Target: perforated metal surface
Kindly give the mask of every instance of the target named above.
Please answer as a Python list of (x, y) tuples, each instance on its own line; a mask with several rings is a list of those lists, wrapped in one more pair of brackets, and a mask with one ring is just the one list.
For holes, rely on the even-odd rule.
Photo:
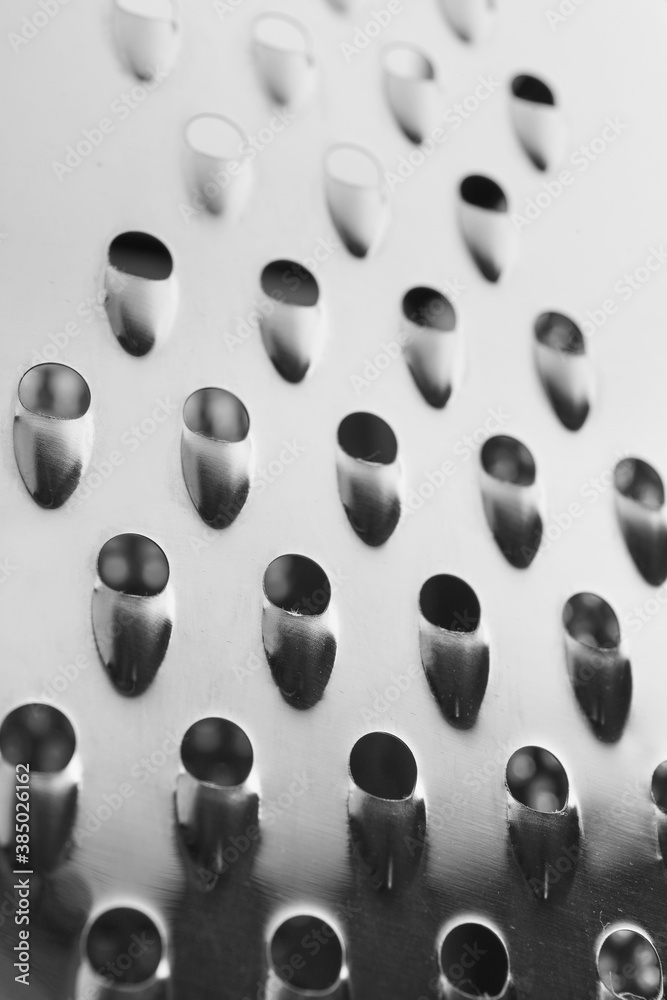
[[(0, 602), (4, 619), (0, 716), (27, 702), (57, 706), (75, 727), (76, 751), (68, 776), (79, 791), (66, 861), (31, 876), (30, 997), (119, 997), (127, 987), (100, 985), (80, 944), (100, 912), (126, 905), (151, 916), (164, 938), (160, 974), (136, 995), (210, 1000), (270, 996), (461, 997), (438, 966), (443, 935), (461, 921), (489, 923), (507, 946), (510, 980), (499, 995), (551, 999), (605, 996), (595, 964), (602, 937), (617, 924), (641, 929), (667, 962), (667, 892), (650, 779), (667, 752), (664, 730), (664, 593), (640, 574), (625, 544), (611, 472), (624, 456), (640, 457), (664, 476), (664, 165), (667, 11), (659, 0), (502, 3), (483, 40), (461, 41), (436, 0), (333, 8), (325, 0), (197, 2), (182, 7), (173, 64), (162, 80), (140, 83), (121, 56), (145, 51), (134, 27), (114, 42), (111, 3), (6, 0), (2, 7), (4, 122), (1, 262), (2, 498)], [(154, 539), (169, 561), (169, 584), (150, 611), (156, 630), (174, 622), (163, 662), (151, 646), (134, 664), (142, 691), (123, 695), (106, 672), (94, 643), (92, 602), (101, 547), (121, 532)], [(191, 725), (213, 715), (236, 722), (253, 744), (254, 766), (238, 800), (212, 795), (213, 830), (260, 831), (219, 876), (187, 854), (177, 820), (193, 793), (181, 763), (180, 743)], [(16, 446), (31, 469), (91, 454), (77, 489), (58, 510), (34, 503), (19, 471), (12, 428), (21, 376), (43, 361), (67, 365), (84, 377), (92, 396), (85, 432), (75, 443)], [(480, 645), (488, 644), (488, 685), (473, 684), (470, 728), (448, 722), (422, 667), (420, 590), (437, 573), (462, 578), (481, 605)], [(211, 386), (230, 390), (248, 410), (251, 452), (220, 458), (234, 523), (207, 529), (182, 476), (183, 405), (194, 391)], [(633, 693), (621, 681), (601, 703), (622, 716), (618, 729), (597, 735), (573, 692), (562, 609), (580, 591), (600, 595), (616, 613), (623, 641), (608, 671), (629, 659)], [(482, 467), (481, 445), (496, 434), (515, 437), (530, 450), (537, 472), (528, 501), (508, 494), (507, 511), (541, 512), (543, 541), (527, 569), (511, 566), (491, 533), (499, 492)], [(427, 404), (404, 358), (402, 297), (421, 285), (441, 291), (456, 309), (456, 350), (441, 362), (454, 387), (444, 409)], [(348, 978), (323, 995), (288, 987), (270, 970), (269, 941), (283, 918), (310, 912), (331, 924), (343, 943)], [(590, 412), (578, 431), (562, 426), (537, 371), (534, 323), (548, 311), (568, 315), (584, 333)], [(414, 43), (428, 55), (443, 91), (435, 102), (444, 138), (422, 145), (423, 164), (392, 113), (383, 81), (383, 50), (392, 43)], [(317, 323), (298, 332), (306, 354), (317, 344), (306, 378), (291, 384), (275, 367), (294, 347), (291, 313), (261, 338), (262, 271), (274, 260), (298, 262), (313, 271), (319, 288)], [(186, 123), (202, 113), (224, 115), (258, 141), (249, 182), (208, 206), (195, 189), (202, 165), (185, 144)], [(267, 94), (252, 41), (253, 20), (264, 11), (288, 13), (306, 27), (315, 67), (295, 72), (299, 108), (279, 111)], [(115, 236), (137, 230), (161, 239), (174, 258), (167, 302), (122, 301), (116, 317), (106, 257)], [(325, 570), (333, 591), (325, 615), (310, 615), (322, 632), (290, 635), (262, 588), (271, 561), (290, 552), (307, 556)], [(419, 779), (408, 805), (364, 800), (349, 771), (350, 752), (361, 737), (376, 730), (399, 736), (414, 753)], [(330, 214), (341, 194), (325, 183), (326, 151), (345, 143), (364, 147), (381, 164), (385, 199), (340, 207), (347, 225), (380, 234), (367, 257), (350, 254)], [(522, 814), (505, 783), (505, 767), (515, 749), (536, 745), (555, 753), (569, 779), (568, 833), (548, 825), (556, 814)], [(526, 72), (550, 83), (565, 126), (548, 171), (538, 170), (517, 138), (510, 82)], [(355, 494), (359, 465), (337, 445), (340, 422), (360, 410), (385, 419), (397, 438), (399, 464), (363, 466), (371, 486)], [(459, 182), (478, 173), (495, 179), (509, 201), (508, 226), (497, 240), (460, 206)], [(3, 998), (26, 996), (13, 967), (16, 940), (13, 848), (2, 859), (0, 975)], [(156, 331), (155, 347), (135, 358), (113, 334), (134, 308), (147, 311), (136, 327)], [(575, 841), (575, 858), (543, 899), (526, 875), (527, 857), (555, 866)], [(4, 759), (0, 835), (9, 844), (15, 811), (13, 767)], [(515, 257), (497, 282), (484, 279), (462, 234), (502, 263)], [(359, 838), (380, 836), (373, 881), (351, 843), (350, 825)], [(401, 520), (385, 542), (374, 547), (355, 534), (340, 495), (363, 533), (383, 532), (400, 502)], [(662, 515), (657, 513), (638, 541), (661, 562)], [(332, 647), (336, 655), (323, 695), (309, 685)], [(52, 815), (43, 830), (31, 829), (33, 851), (59, 833)], [(290, 699), (278, 690), (285, 664), (299, 664)], [(450, 638), (435, 628), (433, 656), (451, 657)], [(97, 612), (112, 615), (116, 606), (103, 592)], [(32, 801), (40, 800), (40, 775), (33, 775)], [(464, 653), (479, 671), (479, 648)]]

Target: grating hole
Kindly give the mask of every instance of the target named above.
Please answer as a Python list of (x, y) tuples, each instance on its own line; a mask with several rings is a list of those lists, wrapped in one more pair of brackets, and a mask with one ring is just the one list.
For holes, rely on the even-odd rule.
[(420, 593), (420, 607), (423, 615), (430, 623), (440, 628), (457, 632), (473, 632), (479, 627), (481, 612), (479, 601), (473, 589), (461, 579), (452, 575), (442, 574), (431, 577), (423, 586)]
[(13, 766), (26, 763), (33, 772), (52, 773), (61, 771), (70, 763), (76, 747), (76, 738), (72, 725), (65, 715), (57, 709), (49, 705), (36, 703), (19, 706), (6, 716), (0, 728), (0, 752), (4, 760)]
[(314, 276), (303, 266), (295, 262), (287, 260), (276, 260), (266, 266), (261, 274), (261, 287), (266, 295), (278, 301), (285, 302), (290, 305), (303, 306), (315, 306), (319, 299), (319, 291), (318, 284)]
[(599, 978), (615, 997), (624, 998), (645, 998), (645, 1000), (655, 1000), (662, 995), (662, 972), (660, 962), (654, 946), (644, 934), (628, 929), (619, 929), (609, 934), (603, 942), (598, 955), (597, 964)]
[(259, 16), (253, 26), (253, 38), (257, 43), (282, 53), (295, 53), (306, 56), (310, 56), (308, 40), (302, 28), (297, 21), (288, 16), (277, 14), (267, 14)]
[(332, 180), (351, 187), (374, 188), (380, 184), (381, 176), (377, 163), (369, 154), (359, 147), (342, 145), (331, 148), (327, 153), (325, 160), (325, 168), (328, 175)]
[(652, 779), (651, 791), (653, 799), (655, 803), (661, 811), (667, 813), (667, 761), (663, 761), (655, 770)]
[(433, 80), (435, 76), (434, 67), (425, 54), (415, 47), (407, 45), (391, 45), (384, 49), (382, 56), (383, 69), (389, 74), (397, 78), (408, 80)]
[(338, 444), (350, 458), (381, 465), (389, 465), (397, 458), (398, 445), (394, 432), (384, 420), (374, 414), (363, 412), (358, 412), (349, 415), (342, 420), (338, 429)]
[(203, 114), (193, 117), (187, 124), (185, 130), (185, 138), (187, 143), (193, 151), (217, 160), (239, 160), (243, 159), (242, 146), (246, 138), (240, 128), (230, 120), (220, 115)]
[(461, 182), (460, 193), (463, 201), (472, 206), (498, 212), (506, 212), (508, 208), (508, 202), (502, 189), (494, 180), (482, 175), (470, 175)]
[(567, 803), (569, 788), (568, 778), (560, 761), (549, 751), (537, 746), (527, 746), (516, 751), (509, 759), (506, 770), (506, 781), (510, 792), (515, 799), (527, 807), (542, 813), (550, 813), (562, 811)]
[(116, 6), (121, 10), (131, 14), (156, 20), (169, 19), (173, 16), (172, 0), (115, 0)]
[(649, 510), (658, 510), (664, 505), (665, 499), (664, 488), (661, 477), (653, 467), (643, 460), (634, 458), (627, 458), (620, 461), (616, 466), (614, 473), (614, 482), (616, 490), (625, 497), (637, 502)]
[(420, 286), (411, 289), (405, 294), (402, 305), (404, 317), (419, 326), (439, 331), (450, 332), (454, 330), (456, 325), (456, 314), (452, 305), (446, 297), (436, 290), (427, 287)]
[(108, 257), (110, 266), (123, 273), (150, 280), (164, 280), (169, 278), (173, 270), (172, 256), (166, 246), (156, 238), (143, 232), (126, 232), (116, 237), (110, 245)]
[(482, 924), (470, 922), (457, 925), (446, 935), (441, 948), (440, 961), (443, 974), (450, 984), (467, 997), (484, 997), (491, 998), (500, 996), (505, 989), (509, 975), (509, 960), (506, 948), (500, 937), (488, 927)]
[(276, 558), (267, 568), (264, 578), (264, 591), (268, 600), (275, 606), (293, 614), (313, 616), (322, 614), (328, 607), (331, 596), (331, 588), (327, 575), (317, 563), (305, 556), (290, 554)]
[(88, 411), (91, 400), (90, 391), (86, 382), (80, 374), (67, 366), (59, 364), (41, 364), (27, 371), (19, 383), (18, 394), (20, 401), (25, 408), (36, 414), (59, 419), (75, 419), (83, 416)]
[(153, 977), (159, 966), (162, 956), (162, 943), (160, 933), (152, 920), (145, 914), (133, 908), (120, 907), (106, 911), (95, 920), (88, 933), (86, 944), (86, 953), (91, 964), (99, 976), (115, 986), (133, 986), (145, 983)]
[(232, 787), (242, 784), (247, 778), (253, 766), (253, 752), (251, 743), (245, 732), (235, 723), (225, 719), (214, 717), (209, 717), (194, 723), (185, 734), (181, 746), (181, 757), (186, 770), (197, 780), (221, 787)]
[(413, 794), (417, 780), (417, 764), (411, 750), (402, 740), (388, 733), (374, 732), (361, 737), (354, 746), (350, 756), (349, 767), (352, 778), (357, 786), (373, 797), (390, 800), (404, 800)]
[(555, 97), (549, 86), (542, 80), (534, 76), (527, 74), (521, 74), (513, 78), (511, 85), (511, 89), (514, 96), (523, 100), (546, 105), (555, 105)]
[(343, 948), (337, 933), (327, 922), (313, 915), (299, 915), (284, 921), (275, 931), (270, 944), (270, 958), (274, 971), (283, 982), (290, 985), (293, 989), (308, 996), (331, 989), (339, 980), (343, 964)]
[(169, 566), (165, 553), (154, 541), (140, 534), (127, 533), (116, 536), (105, 543), (100, 552), (98, 559), (98, 571), (100, 578), (107, 586), (116, 591), (135, 596), (154, 596), (162, 592), (166, 586), (169, 578)]
[(558, 312), (545, 312), (540, 315), (535, 322), (535, 335), (538, 342), (559, 352), (580, 355), (585, 353), (585, 343), (583, 335), (579, 327), (568, 317)]
[(610, 605), (599, 596), (591, 593), (579, 593), (570, 598), (565, 605), (563, 613), (563, 623), (569, 635), (577, 641), (588, 647), (601, 650), (617, 648), (620, 643), (620, 626), (616, 615)]
[(530, 486), (534, 484), (536, 475), (536, 468), (534, 460), (528, 448), (518, 440), (509, 436), (501, 435), (488, 439), (482, 447), (481, 456), (482, 465), (486, 473), (499, 481), (521, 486)]
[(212, 440), (224, 442), (239, 442), (246, 439), (249, 429), (249, 416), (243, 403), (232, 393), (220, 388), (209, 387), (198, 390), (189, 396), (184, 406), (183, 414), (185, 423), (189, 430)]

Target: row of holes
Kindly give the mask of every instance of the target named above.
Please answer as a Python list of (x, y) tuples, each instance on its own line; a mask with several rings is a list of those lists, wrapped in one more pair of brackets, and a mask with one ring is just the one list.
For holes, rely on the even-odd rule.
[[(73, 726), (65, 714), (55, 707), (45, 704), (35, 703), (21, 706), (8, 713), (0, 727), (0, 752), (7, 763), (13, 766), (24, 762), (36, 773), (59, 773), (68, 766), (76, 750), (76, 738)], [(181, 746), (181, 760), (186, 771), (199, 781), (221, 788), (234, 788), (244, 783), (250, 774), (254, 761), (253, 747), (245, 731), (233, 721), (211, 716), (194, 723), (184, 735)], [(389, 733), (373, 732), (360, 737), (352, 750), (349, 760), (350, 776), (359, 788), (374, 798), (399, 801), (411, 798), (417, 785), (418, 775), (416, 759), (405, 742)], [(569, 794), (569, 782), (563, 765), (552, 753), (540, 747), (530, 746), (514, 751), (506, 766), (506, 784), (513, 797), (528, 808), (543, 813), (557, 813), (566, 808)], [(654, 803), (667, 814), (667, 762), (663, 762), (655, 769), (651, 789)]]

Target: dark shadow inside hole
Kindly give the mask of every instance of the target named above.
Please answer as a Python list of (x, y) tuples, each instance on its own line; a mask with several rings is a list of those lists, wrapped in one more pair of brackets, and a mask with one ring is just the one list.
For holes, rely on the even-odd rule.
[(386, 465), (391, 464), (397, 457), (398, 445), (394, 432), (386, 422), (374, 414), (361, 412), (348, 415), (342, 420), (338, 429), (338, 443), (349, 457), (367, 462)]
[(667, 761), (664, 761), (656, 768), (652, 778), (651, 790), (653, 799), (656, 805), (662, 812), (667, 813)]
[(22, 404), (29, 410), (35, 413), (60, 419), (75, 419), (85, 415), (89, 408), (91, 400), (89, 387), (81, 375), (69, 367), (58, 364), (43, 364), (30, 369), (22, 378), (19, 385), (19, 397)]
[(231, 721), (216, 717), (210, 717), (198, 721), (190, 727), (183, 738), (181, 746), (181, 758), (186, 769), (197, 780), (223, 787), (230, 787), (242, 784), (247, 778), (253, 766), (253, 750), (249, 739), (241, 727)]
[(535, 103), (554, 106), (555, 100), (553, 93), (548, 85), (540, 79), (534, 76), (527, 74), (516, 75), (512, 81), (511, 87), (513, 95), (518, 98)]
[(343, 962), (343, 952), (341, 942), (334, 928), (321, 918), (310, 915), (291, 917), (278, 927), (270, 943), (270, 956), (274, 970), (281, 980), (298, 990), (315, 992), (328, 990), (336, 984), (340, 976)]
[(645, 1000), (655, 1000), (662, 995), (662, 973), (660, 963), (654, 947), (644, 935), (629, 929), (619, 929), (609, 934), (602, 944), (597, 961), (598, 973), (601, 980), (616, 997), (629, 998), (645, 998)]
[(129, 533), (118, 535), (111, 539), (102, 547), (98, 559), (98, 571), (100, 578), (107, 586), (116, 591), (135, 596), (155, 596), (164, 590), (169, 578), (169, 565), (164, 552), (155, 542), (142, 535)]
[[(159, 932), (153, 921), (145, 914), (132, 908), (121, 907), (109, 910), (99, 916), (92, 925), (87, 937), (86, 950), (89, 961), (102, 978), (107, 978), (117, 986), (129, 986), (148, 982), (157, 970), (162, 956), (162, 944)], [(113, 974), (108, 970), (113, 965)]]
[(535, 322), (535, 335), (538, 342), (559, 352), (580, 355), (585, 353), (585, 343), (583, 335), (579, 327), (569, 317), (557, 312), (545, 312), (540, 315)]
[(633, 500), (650, 510), (658, 510), (664, 505), (665, 499), (663, 482), (657, 471), (644, 460), (633, 458), (625, 458), (618, 462), (614, 471), (614, 482), (616, 490), (625, 497)]
[[(458, 925), (451, 930), (444, 939), (440, 956), (441, 968), (448, 982), (467, 997), (497, 997), (504, 991), (509, 975), (509, 961), (506, 948), (497, 934), (485, 925), (471, 922)], [(469, 956), (476, 956), (474, 961)]]
[(351, 775), (356, 785), (364, 791), (377, 798), (393, 800), (407, 799), (414, 791), (417, 779), (417, 764), (411, 750), (402, 740), (388, 733), (375, 732), (367, 734), (358, 740), (351, 753), (349, 764)]
[(275, 606), (292, 613), (303, 615), (318, 615), (323, 613), (329, 605), (331, 594), (331, 587), (328, 578), (322, 568), (313, 560), (304, 556), (291, 554), (279, 557), (272, 562), (267, 569), (264, 578), (264, 591), (269, 601)]
[(117, 270), (123, 273), (151, 280), (164, 280), (170, 277), (173, 269), (173, 260), (167, 247), (158, 239), (148, 234), (140, 232), (126, 232), (115, 237), (109, 248), (109, 264)]
[(421, 286), (410, 289), (405, 295), (403, 301), (403, 313), (406, 318), (421, 327), (446, 332), (454, 331), (456, 324), (456, 316), (454, 308), (446, 297), (436, 290)]
[(621, 638), (619, 622), (611, 606), (599, 596), (591, 593), (580, 593), (572, 596), (566, 603), (563, 612), (563, 623), (569, 635), (575, 640), (593, 649), (614, 649), (618, 647)]
[(478, 599), (474, 591), (466, 582), (455, 576), (446, 574), (432, 576), (423, 586), (420, 593), (420, 607), (423, 615), (431, 624), (446, 630), (460, 632), (474, 632), (479, 626), (481, 611)]
[(76, 737), (69, 719), (57, 709), (49, 705), (38, 703), (34, 703), (17, 707), (6, 716), (0, 727), (0, 752), (5, 761), (12, 765), (27, 764), (32, 772), (53, 773), (63, 770), (69, 763), (76, 749)]
[(244, 440), (247, 436), (249, 428), (249, 416), (243, 403), (232, 393), (220, 388), (209, 387), (198, 390), (189, 396), (184, 406), (184, 420), (189, 430), (212, 440), (234, 443)]
[(540, 747), (528, 746), (516, 751), (507, 762), (506, 779), (509, 790), (513, 797), (522, 804), (537, 811), (545, 813), (558, 812), (565, 808), (568, 799), (569, 787), (567, 775), (560, 761), (550, 752)]
[(490, 438), (483, 445), (481, 455), (482, 466), (489, 475), (500, 481), (522, 486), (531, 486), (535, 481), (536, 469), (534, 460), (526, 445), (511, 437), (502, 435)]
[(508, 203), (502, 188), (492, 179), (482, 175), (470, 175), (463, 180), (460, 185), (460, 193), (463, 201), (472, 206), (496, 212), (506, 212), (508, 208)]
[(265, 294), (275, 300), (298, 306), (315, 306), (319, 299), (319, 288), (315, 277), (303, 266), (295, 262), (287, 260), (276, 260), (267, 265), (264, 269), (261, 276), (261, 287)]

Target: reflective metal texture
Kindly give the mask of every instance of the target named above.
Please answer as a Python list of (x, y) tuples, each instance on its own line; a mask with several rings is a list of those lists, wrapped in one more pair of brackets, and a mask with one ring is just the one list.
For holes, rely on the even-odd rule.
[(0, 998), (42, 1000), (471, 1000), (663, 998), (667, 958), (666, 471), (664, 174), (667, 6), (610, 0), (201, 0), (3, 0), (3, 193), (0, 217), (1, 498), (0, 541)]

